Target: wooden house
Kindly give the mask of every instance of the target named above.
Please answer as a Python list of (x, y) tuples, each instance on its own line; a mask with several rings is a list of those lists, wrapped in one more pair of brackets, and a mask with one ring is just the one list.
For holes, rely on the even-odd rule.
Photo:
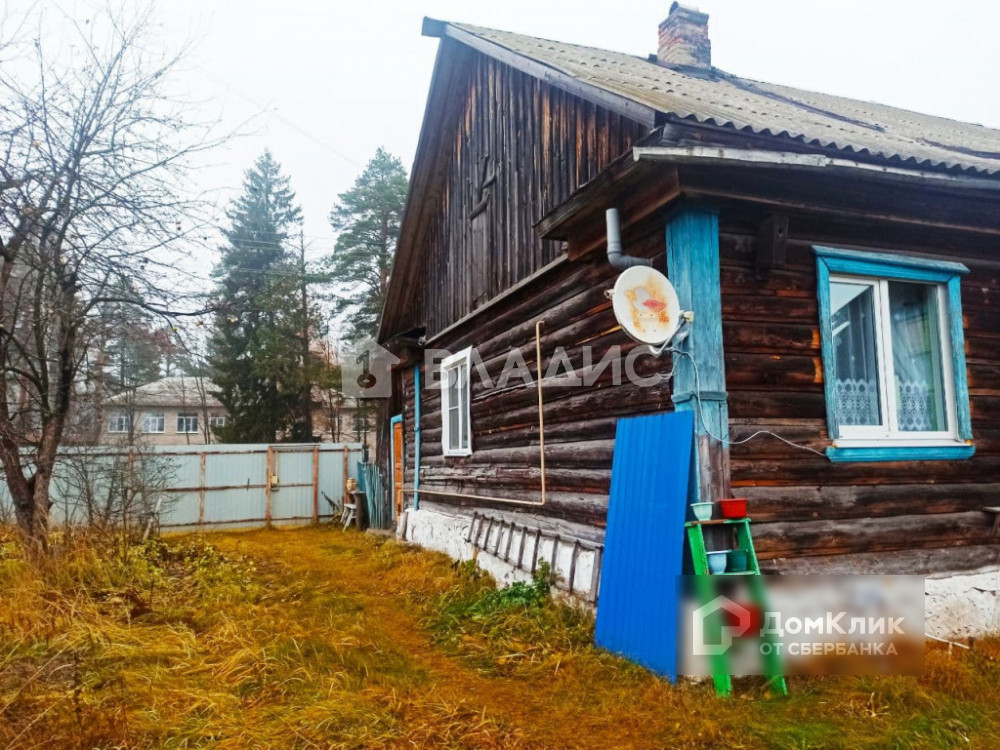
[[(393, 275), (380, 327), (380, 342), (400, 355), (382, 452), (409, 538), (464, 556), (479, 546), (478, 560), (501, 575), (550, 555), (575, 591), (593, 594), (598, 550), (607, 507), (616, 422), (619, 417), (677, 409), (696, 409), (698, 487), (703, 498), (748, 497), (759, 556), (769, 572), (885, 572), (949, 576), (999, 570), (1000, 552), (993, 514), (1000, 478), (1000, 131), (874, 104), (749, 80), (713, 68), (706, 15), (675, 3), (659, 28), (659, 52), (644, 58), (456, 23), (425, 20), (424, 34), (441, 39)], [(632, 379), (593, 367), (610, 351), (627, 358), (637, 346), (620, 330), (605, 294), (619, 273), (606, 257), (605, 212), (619, 211), (625, 252), (652, 261), (676, 286), (683, 309), (694, 312), (685, 358), (634, 354)], [(511, 357), (525, 366), (513, 380), (496, 382)], [(536, 383), (558, 355), (561, 374)]]

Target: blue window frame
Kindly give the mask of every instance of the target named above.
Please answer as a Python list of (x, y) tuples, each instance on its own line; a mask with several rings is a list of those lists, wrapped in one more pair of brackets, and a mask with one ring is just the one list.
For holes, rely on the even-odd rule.
[(962, 459), (974, 454), (964, 348), (959, 278), (969, 270), (961, 263), (815, 246), (825, 393), (829, 436), (834, 443), (825, 452), (832, 462)]

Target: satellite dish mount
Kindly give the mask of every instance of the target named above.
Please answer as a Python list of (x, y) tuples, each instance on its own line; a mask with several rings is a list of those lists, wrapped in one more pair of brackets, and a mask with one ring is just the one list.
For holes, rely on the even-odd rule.
[(626, 333), (636, 341), (654, 347), (653, 354), (658, 357), (672, 341), (681, 342), (689, 333), (688, 327), (693, 320), (693, 312), (681, 311), (678, 297), (675, 288), (666, 276), (652, 268), (648, 260), (623, 254), (617, 210), (610, 208), (607, 212), (608, 244), (609, 261), (614, 267), (624, 269), (615, 282), (614, 288), (605, 292), (606, 296), (612, 300), (613, 311), (618, 322)]

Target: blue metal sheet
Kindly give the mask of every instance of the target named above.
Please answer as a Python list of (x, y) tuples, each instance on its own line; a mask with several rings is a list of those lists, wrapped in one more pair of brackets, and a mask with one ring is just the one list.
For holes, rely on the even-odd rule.
[(693, 411), (652, 415), (618, 420), (595, 634), (597, 645), (617, 653), (669, 678), (676, 679), (677, 598), (675, 589), (678, 575), (682, 572), (684, 521), (686, 512), (694, 423)]

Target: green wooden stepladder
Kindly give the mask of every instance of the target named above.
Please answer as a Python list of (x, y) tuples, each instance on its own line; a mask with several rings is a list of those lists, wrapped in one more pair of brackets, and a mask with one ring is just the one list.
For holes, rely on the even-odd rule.
[[(737, 549), (745, 550), (748, 560), (747, 571), (717, 574), (723, 576), (748, 576), (747, 582), (754, 602), (762, 611), (766, 609), (766, 593), (750, 529), (750, 519), (745, 517), (740, 519), (726, 519), (702, 521), (689, 521), (685, 523), (687, 538), (690, 550), (697, 594), (701, 603), (706, 603), (714, 594), (714, 588), (707, 576), (712, 575), (708, 563), (704, 527), (721, 527), (734, 536)], [(762, 635), (762, 642), (771, 646), (767, 654), (762, 656), (765, 674), (770, 688), (777, 695), (787, 695), (787, 688), (780, 657), (774, 647), (774, 636), (766, 632)], [(732, 693), (732, 679), (729, 657), (724, 653), (711, 657), (714, 686), (719, 697), (729, 697)], [(717, 610), (706, 619), (705, 625), (707, 638), (717, 638), (721, 636), (723, 623), (721, 610)]]

